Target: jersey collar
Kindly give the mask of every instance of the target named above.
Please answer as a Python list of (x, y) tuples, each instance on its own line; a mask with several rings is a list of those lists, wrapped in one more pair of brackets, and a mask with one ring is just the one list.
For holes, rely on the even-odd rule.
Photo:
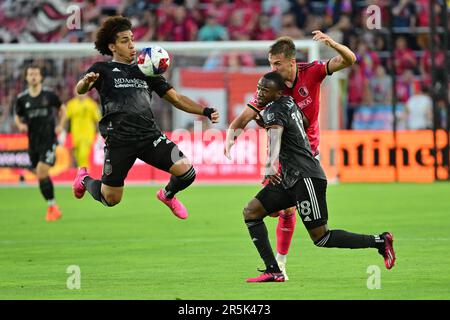
[(289, 87), (285, 86), (289, 89), (293, 89), (296, 85), (298, 78), (298, 73), (299, 73), (298, 69), (298, 65), (296, 62), (296, 76), (292, 85), (292, 87)]
[(121, 65), (126, 65), (130, 66), (135, 64), (135, 62), (133, 62), (129, 64), (121, 62), (119, 62), (115, 60), (111, 60), (112, 63), (123, 64)]

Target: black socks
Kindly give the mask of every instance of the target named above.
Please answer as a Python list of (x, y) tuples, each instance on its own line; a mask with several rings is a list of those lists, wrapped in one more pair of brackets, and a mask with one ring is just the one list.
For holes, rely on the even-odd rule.
[(378, 236), (358, 234), (352, 233), (342, 230), (330, 230), (321, 238), (314, 242), (315, 245), (320, 247), (335, 248), (348, 248), (352, 249), (367, 248), (374, 248), (381, 249), (384, 245), (384, 240)]
[(91, 194), (94, 199), (100, 202), (106, 206), (113, 206), (106, 202), (101, 192), (101, 188), (102, 182), (99, 180), (95, 180), (88, 176), (84, 178), (83, 183), (85, 186), (87, 191)]
[(271, 247), (269, 240), (266, 226), (262, 219), (255, 219), (253, 220), (244, 220), (247, 226), (252, 240), (265, 264), (267, 272), (277, 273), (281, 272), (279, 268)]
[(182, 190), (183, 190), (189, 186), (194, 182), (196, 175), (195, 169), (192, 166), (187, 172), (180, 176), (178, 176), (172, 175), (169, 182), (165, 188), (164, 192), (166, 197), (170, 199), (174, 197), (176, 193)]
[(49, 177), (46, 178), (41, 180), (39, 180), (39, 187), (41, 192), (43, 196), (47, 201), (49, 200), (53, 200), (54, 198), (54, 188), (52, 180)]

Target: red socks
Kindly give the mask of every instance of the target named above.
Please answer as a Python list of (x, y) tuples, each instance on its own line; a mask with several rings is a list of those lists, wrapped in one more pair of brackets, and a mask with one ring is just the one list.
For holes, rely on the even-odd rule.
[(289, 212), (293, 210), (292, 214), (286, 214), (284, 213), (279, 215), (277, 229), (276, 228), (277, 244), (277, 253), (284, 255), (288, 254), (289, 249), (294, 231), (296, 222), (296, 215), (295, 208), (291, 209), (292, 208), (284, 210)]

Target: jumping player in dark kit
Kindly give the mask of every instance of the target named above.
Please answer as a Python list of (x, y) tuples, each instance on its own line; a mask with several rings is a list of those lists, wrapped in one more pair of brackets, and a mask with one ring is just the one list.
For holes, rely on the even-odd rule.
[(101, 180), (95, 180), (89, 176), (86, 168), (80, 168), (73, 184), (75, 198), (81, 198), (87, 189), (93, 198), (107, 206), (113, 206), (121, 201), (125, 177), (137, 158), (157, 168), (170, 173), (171, 177), (166, 187), (158, 191), (157, 198), (169, 207), (175, 216), (185, 220), (188, 216), (188, 211), (174, 195), (192, 184), (196, 175), (192, 165), (173, 142), (164, 135), (156, 123), (150, 106), (152, 90), (177, 108), (189, 113), (206, 116), (214, 123), (218, 122), (219, 115), (216, 109), (202, 106), (176, 91), (163, 76), (149, 77), (142, 74), (134, 60), (137, 52), (134, 43), (131, 23), (127, 18), (116, 16), (105, 20), (96, 35), (95, 47), (101, 54), (113, 56), (112, 61), (94, 63), (77, 85), (77, 93), (83, 94), (95, 87), (99, 93), (102, 107), (102, 118), (99, 124), (100, 133), (105, 140), (105, 158)]
[[(29, 146), (28, 151), (31, 164), (31, 171), (38, 177), (40, 191), (48, 204), (46, 219), (47, 222), (58, 220), (62, 215), (55, 201), (53, 182), (49, 175), (50, 168), (55, 164), (56, 158), (57, 135), (62, 131), (65, 118), (65, 108), (56, 94), (51, 90), (42, 86), (43, 76), (41, 68), (35, 65), (31, 65), (26, 68), (26, 79), (28, 88), (17, 96), (15, 103), (15, 123), (21, 132), (27, 132), (29, 141)], [(57, 124), (55, 118), (59, 118)]]
[[(283, 282), (285, 278), (278, 265), (272, 250), (263, 218), (273, 212), (295, 206), (314, 244), (319, 247), (352, 248), (376, 248), (383, 257), (387, 269), (391, 269), (395, 262), (395, 255), (393, 247), (393, 236), (388, 231), (376, 236), (351, 233), (343, 230), (329, 230), (327, 225), (328, 215), (326, 199), (327, 178), (318, 160), (313, 155), (302, 121), (302, 117), (292, 97), (282, 95), (285, 86), (282, 76), (276, 72), (271, 72), (264, 75), (258, 82), (258, 93), (257, 97), (259, 105), (267, 106), (261, 113), (264, 125), (268, 132), (269, 143), (265, 177), (270, 183), (266, 185), (244, 209), (244, 218), (252, 240), (265, 264), (266, 268), (260, 276), (247, 279), (247, 282)], [(281, 175), (278, 170), (278, 160), (281, 165)]]

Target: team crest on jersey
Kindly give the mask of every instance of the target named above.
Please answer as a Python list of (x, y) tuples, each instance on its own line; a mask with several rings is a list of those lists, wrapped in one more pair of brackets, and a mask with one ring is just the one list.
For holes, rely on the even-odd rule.
[(306, 97), (307, 97), (309, 93), (307, 88), (304, 86), (303, 86), (299, 88), (298, 91), (301, 96)]
[(26, 102), (25, 104), (25, 108), (27, 109), (30, 108), (31, 105), (30, 102)]

